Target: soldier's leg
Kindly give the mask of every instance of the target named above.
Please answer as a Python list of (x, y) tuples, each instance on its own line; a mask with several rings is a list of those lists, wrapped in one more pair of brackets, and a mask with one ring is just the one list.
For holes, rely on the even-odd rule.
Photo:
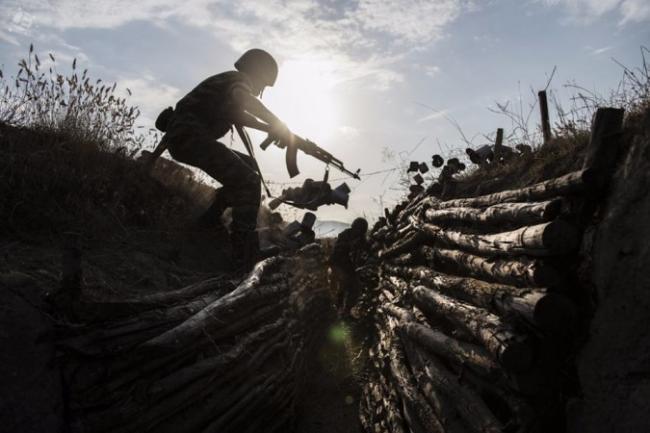
[(218, 142), (214, 142), (210, 152), (206, 152), (205, 158), (200, 163), (200, 168), (223, 185), (222, 190), (226, 201), (232, 208), (231, 241), (236, 267), (243, 269), (249, 269), (256, 262), (259, 252), (259, 241), (256, 230), (258, 213), (261, 197), (261, 180), (254, 167), (254, 161), (247, 155), (230, 149)]
[[(213, 161), (219, 159), (215, 156), (223, 152), (215, 146), (216, 140), (202, 125), (193, 123), (191, 119), (180, 119), (167, 134), (171, 143), (169, 151), (173, 158), (178, 161), (201, 169), (206, 172), (211, 171), (210, 175), (216, 179), (215, 174), (218, 170)], [(211, 205), (198, 219), (198, 226), (205, 228), (217, 228), (221, 226), (220, 218), (226, 208), (230, 206), (228, 196), (228, 191), (223, 188), (218, 188)]]
[(237, 259), (243, 267), (248, 267), (256, 260), (259, 249), (259, 242), (255, 231), (261, 196), (261, 185), (259, 176), (254, 169), (254, 165), (252, 159), (246, 155), (232, 150), (208, 135), (195, 130), (185, 132), (179, 130), (171, 139), (170, 152), (174, 158), (182, 162), (199, 168), (223, 185), (220, 191), (223, 201), (233, 208), (233, 221), (231, 226), (233, 249)]
[(254, 162), (250, 157), (238, 152), (234, 152), (249, 169), (246, 176), (241, 176), (237, 184), (237, 197), (232, 202), (231, 242), (235, 253), (236, 264), (241, 268), (248, 269), (254, 265), (258, 258), (259, 254), (259, 238), (256, 230), (257, 222), (257, 218), (261, 197), (261, 180), (258, 174), (253, 170)]
[(246, 206), (252, 206), (259, 207), (261, 191), (260, 180), (256, 172), (251, 158), (239, 152), (233, 151), (223, 144), (217, 141), (206, 132), (195, 129), (191, 131), (183, 129), (175, 132), (170, 138), (171, 144), (169, 149), (172, 157), (180, 162), (199, 168), (223, 185), (219, 192), (219, 201), (233, 207)]

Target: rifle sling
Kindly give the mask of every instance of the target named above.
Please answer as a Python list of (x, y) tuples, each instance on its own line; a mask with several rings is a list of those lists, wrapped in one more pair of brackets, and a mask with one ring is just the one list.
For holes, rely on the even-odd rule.
[(260, 177), (263, 186), (268, 197), (273, 198), (273, 197), (267, 185), (257, 161), (255, 156), (253, 147), (249, 137), (242, 125), (238, 124), (234, 124), (235, 128), (246, 149), (247, 152), (253, 161), (255, 169)]

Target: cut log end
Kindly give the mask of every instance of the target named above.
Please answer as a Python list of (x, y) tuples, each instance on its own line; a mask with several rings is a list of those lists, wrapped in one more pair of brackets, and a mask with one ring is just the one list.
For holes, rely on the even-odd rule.
[(537, 263), (534, 269), (532, 280), (531, 282), (537, 287), (546, 287), (556, 289), (564, 289), (567, 285), (565, 276), (556, 268), (546, 263)]
[(514, 372), (523, 372), (528, 370), (532, 366), (534, 358), (534, 346), (531, 340), (527, 339), (520, 339), (522, 340), (510, 342), (508, 345), (503, 346), (503, 350), (499, 355), (499, 360), (506, 370)]
[(539, 300), (535, 306), (533, 315), (535, 323), (542, 329), (554, 332), (561, 332), (565, 330), (573, 328), (577, 317), (576, 309), (571, 301), (566, 297), (560, 294), (554, 293), (548, 293)]
[(547, 225), (542, 236), (542, 243), (553, 255), (560, 255), (569, 253), (578, 248), (580, 242), (578, 229), (572, 225), (562, 220), (555, 220)]

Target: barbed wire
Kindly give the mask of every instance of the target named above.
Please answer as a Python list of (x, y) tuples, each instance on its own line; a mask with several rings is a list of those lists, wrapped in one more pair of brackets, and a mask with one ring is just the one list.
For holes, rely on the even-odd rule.
[[(362, 179), (368, 177), (377, 175), (396, 171), (401, 169), (401, 167), (394, 167), (389, 169), (377, 170), (372, 172), (366, 173), (360, 173), (359, 175)], [(270, 185), (284, 186), (287, 185), (303, 185), (304, 181), (283, 181), (266, 180), (266, 183)], [(354, 176), (344, 176), (340, 177), (328, 179), (331, 182), (339, 181), (343, 180), (354, 179)]]

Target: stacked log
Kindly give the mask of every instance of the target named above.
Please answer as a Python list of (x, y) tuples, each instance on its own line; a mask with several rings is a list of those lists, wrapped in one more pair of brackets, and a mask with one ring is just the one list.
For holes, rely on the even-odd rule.
[(577, 350), (585, 308), (580, 292), (578, 270), (582, 237), (614, 168), (616, 139), (620, 134), (622, 111), (602, 108), (595, 117), (591, 142), (582, 169), (529, 186), (476, 197), (441, 199), (431, 193), (433, 189), (399, 205), (369, 234), (379, 277), (367, 282), (368, 293), (375, 293), (374, 316), (375, 340), (368, 352), (368, 378), (359, 408), (364, 431), (460, 432), (563, 431), (562, 421), (571, 359)]
[(68, 414), (72, 432), (212, 431), (225, 432), (288, 431), (295, 420), (295, 407), (305, 374), (305, 355), (315, 350), (315, 343), (322, 340), (325, 330), (324, 316), (329, 305), (323, 255), (319, 247), (313, 244), (288, 257), (274, 257), (258, 263), (248, 276), (236, 285), (224, 278), (214, 278), (172, 293), (144, 297), (121, 303), (131, 306), (134, 315), (95, 323), (67, 324), (59, 341), (68, 400)]

